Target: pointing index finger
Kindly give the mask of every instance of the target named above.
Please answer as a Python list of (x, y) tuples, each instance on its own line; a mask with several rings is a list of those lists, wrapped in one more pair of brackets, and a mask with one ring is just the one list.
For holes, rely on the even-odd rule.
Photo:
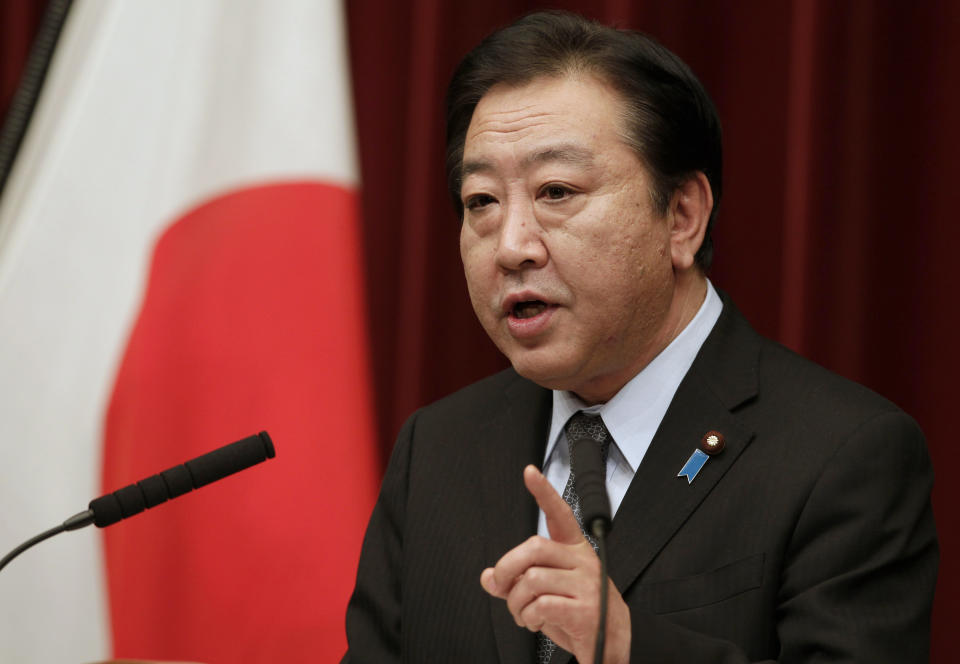
[(570, 507), (537, 468), (529, 464), (524, 470), (523, 476), (525, 485), (545, 515), (550, 538), (554, 541), (569, 544), (578, 544), (586, 541), (578, 523)]

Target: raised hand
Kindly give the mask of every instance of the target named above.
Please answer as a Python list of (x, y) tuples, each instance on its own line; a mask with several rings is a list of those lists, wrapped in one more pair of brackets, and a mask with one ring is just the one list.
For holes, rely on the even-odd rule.
[[(524, 484), (545, 514), (550, 539), (534, 536), (505, 554), (494, 567), (483, 570), (480, 583), (490, 595), (506, 600), (508, 608), (517, 624), (532, 631), (542, 631), (561, 647), (573, 653), (581, 664), (592, 664), (599, 613), (600, 561), (584, 536), (569, 506), (533, 465), (524, 468)], [(628, 663), (630, 648), (630, 611), (616, 588), (609, 582), (608, 617), (604, 664)]]

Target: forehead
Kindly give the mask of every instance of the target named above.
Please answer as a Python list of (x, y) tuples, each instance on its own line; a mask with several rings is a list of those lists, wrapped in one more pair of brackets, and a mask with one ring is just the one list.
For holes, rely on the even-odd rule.
[(608, 85), (593, 75), (585, 74), (570, 74), (556, 77), (541, 77), (521, 85), (497, 84), (482, 97), (473, 114), (466, 136), (464, 148), (465, 164), (486, 150), (510, 148), (516, 151), (535, 151), (547, 144), (554, 143), (566, 146), (561, 155), (574, 155), (578, 145), (587, 150), (611, 141), (622, 142), (623, 104), (618, 94)]

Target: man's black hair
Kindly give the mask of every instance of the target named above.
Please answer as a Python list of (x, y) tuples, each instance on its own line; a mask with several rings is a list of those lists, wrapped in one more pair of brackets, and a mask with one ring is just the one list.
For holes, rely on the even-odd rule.
[(722, 154), (720, 121), (712, 100), (686, 64), (651, 37), (639, 32), (615, 29), (567, 12), (554, 11), (533, 13), (490, 35), (464, 58), (455, 71), (447, 92), (447, 136), (446, 165), (449, 191), (459, 215), (464, 216), (461, 195), (461, 170), (466, 133), (477, 103), (495, 84), (522, 85), (538, 77), (585, 73), (594, 75), (617, 90), (625, 106), (625, 140), (634, 148), (653, 177), (652, 195), (655, 211), (665, 214), (674, 190), (698, 171), (704, 173), (711, 187), (714, 201), (703, 242), (696, 255), (696, 262), (705, 273), (712, 262), (711, 231), (721, 195), (722, 183)]

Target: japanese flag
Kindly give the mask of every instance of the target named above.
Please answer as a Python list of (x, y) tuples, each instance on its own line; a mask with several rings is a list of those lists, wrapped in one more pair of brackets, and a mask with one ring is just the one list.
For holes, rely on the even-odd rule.
[(0, 554), (85, 508), (89, 500), (265, 428), (276, 442), (276, 458), (109, 527), (64, 533), (24, 554), (0, 573), (0, 662), (85, 662), (114, 656), (224, 663), (337, 660), (345, 648), (342, 625), (364, 526), (375, 496), (380, 471), (374, 443), (358, 211), (357, 178), (343, 13), (339, 3), (315, 0), (170, 0), (147, 2), (77, 0), (69, 12), (40, 100), (0, 205)]

